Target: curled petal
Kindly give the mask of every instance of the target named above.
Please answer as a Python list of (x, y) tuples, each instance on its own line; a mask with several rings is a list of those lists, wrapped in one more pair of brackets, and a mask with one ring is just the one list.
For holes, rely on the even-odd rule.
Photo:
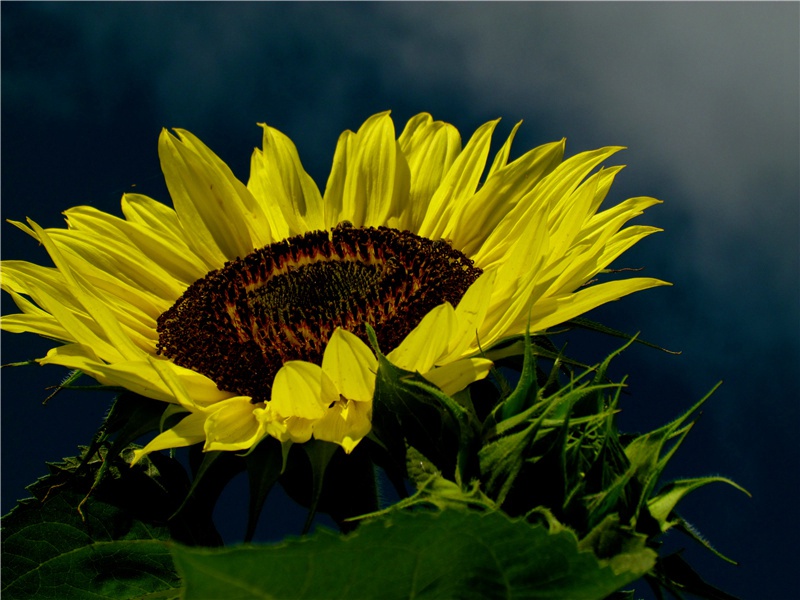
[(270, 405), (275, 412), (284, 418), (295, 417), (311, 420), (320, 419), (325, 413), (325, 408), (321, 398), (321, 387), (322, 369), (317, 365), (302, 361), (288, 361), (277, 373), (274, 380)]
[(469, 358), (456, 361), (434, 369), (423, 374), (424, 378), (434, 384), (446, 394), (450, 396), (462, 390), (470, 384), (486, 377), (490, 371), (493, 365), (491, 360), (480, 358)]
[(218, 403), (207, 417), (204, 427), (206, 441), (204, 451), (213, 451), (222, 450), (233, 451), (249, 449), (262, 439), (266, 433), (263, 425), (256, 417), (254, 413), (255, 407), (252, 403), (250, 397), (242, 396), (237, 396)]
[(375, 375), (377, 371), (377, 360), (368, 346), (352, 333), (338, 327), (332, 335), (324, 352), (322, 363), (322, 369), (334, 384), (339, 393), (349, 399), (357, 401), (371, 401), (374, 393), (375, 381)]

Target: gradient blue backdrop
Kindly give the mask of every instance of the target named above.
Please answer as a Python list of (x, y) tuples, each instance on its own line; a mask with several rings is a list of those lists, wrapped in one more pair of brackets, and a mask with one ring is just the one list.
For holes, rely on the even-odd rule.
[[(629, 429), (659, 425), (691, 405), (720, 379), (725, 380), (677, 457), (670, 476), (719, 473), (733, 478), (753, 492), (753, 500), (723, 486), (703, 489), (687, 500), (683, 512), (723, 552), (743, 561), (738, 569), (688, 547), (707, 579), (745, 598), (789, 598), (795, 590), (800, 452), (797, 448), (800, 303), (798, 228), (798, 61), (798, 3), (610, 4), (590, 3), (436, 4), (2, 3), (2, 218), (32, 218), (44, 226), (59, 226), (64, 208), (84, 203), (118, 215), (121, 193), (134, 190), (168, 201), (155, 147), (161, 127), (184, 127), (199, 136), (246, 181), (251, 150), (262, 142), (256, 122), (265, 121), (292, 137), (310, 174), (324, 187), (337, 135), (378, 111), (391, 108), (398, 124), (421, 110), (457, 125), (466, 139), (477, 125), (501, 115), (500, 138), (520, 119), (526, 120), (516, 140), (517, 155), (524, 149), (566, 136), (568, 154), (609, 144), (630, 147), (617, 159), (627, 165), (611, 192), (610, 201), (648, 194), (666, 201), (638, 221), (665, 228), (625, 256), (619, 266), (646, 266), (646, 274), (675, 282), (674, 287), (646, 291), (594, 312), (596, 319), (683, 352), (677, 357), (636, 346), (614, 365), (616, 375), (632, 374), (621, 423)], [(2, 370), (2, 513), (9, 511), (27, 483), (44, 473), (44, 461), (74, 454), (77, 445), (89, 441), (108, 405), (108, 395), (65, 392), (44, 408), (40, 401), (65, 372), (57, 367)], [(0, 227), (3, 259), (48, 260), (36, 243), (5, 222)], [(2, 363), (42, 356), (50, 345), (32, 336), (2, 335)], [(218, 517), (228, 536), (240, 533), (244, 489), (233, 487)], [(581, 351), (592, 361), (615, 344), (606, 341)], [(300, 511), (290, 511), (284, 524), (289, 531), (303, 520)], [(4, 294), (3, 313), (15, 310)], [(290, 510), (278, 499), (270, 510)]]

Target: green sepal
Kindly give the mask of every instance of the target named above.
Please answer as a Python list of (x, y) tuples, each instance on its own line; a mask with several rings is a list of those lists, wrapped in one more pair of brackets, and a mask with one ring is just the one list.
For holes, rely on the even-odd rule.
[[(649, 498), (653, 496), (655, 488), (667, 464), (682, 443), (688, 433), (695, 424), (699, 414), (694, 415), (722, 383), (720, 382), (713, 387), (710, 391), (682, 415), (670, 423), (649, 433), (635, 438), (625, 449), (626, 454), (636, 470), (636, 475), (643, 487), (643, 492), (639, 502), (639, 509), (645, 506)], [(664, 453), (664, 447), (667, 441), (673, 441), (671, 447)]]
[(628, 340), (674, 355), (680, 355), (682, 351), (675, 351), (669, 350), (658, 345), (644, 340), (638, 337), (638, 333), (634, 335), (628, 334), (583, 317), (576, 317), (565, 323), (567, 325), (573, 325), (580, 328), (605, 334), (610, 336)]
[(733, 487), (751, 497), (750, 493), (744, 488), (727, 478), (719, 476), (707, 476), (673, 481), (662, 487), (658, 494), (649, 499), (647, 504), (650, 513), (661, 526), (661, 531), (665, 532), (683, 519), (670, 520), (675, 516), (673, 512), (676, 506), (686, 495), (699, 488), (712, 483), (724, 483)]
[(20, 362), (7, 363), (0, 365), (0, 369), (8, 367), (18, 367), (38, 365), (39, 363), (34, 359), (27, 359), (29, 360), (19, 361)]
[(525, 409), (530, 407), (536, 400), (538, 395), (538, 387), (536, 379), (536, 366), (529, 334), (527, 330), (524, 339), (524, 348), (523, 365), (519, 381), (515, 389), (502, 403), (499, 407), (499, 415), (501, 422), (520, 413)]
[(677, 517), (671, 525), (675, 530), (680, 532), (699, 544), (714, 555), (730, 564), (738, 565), (739, 563), (723, 554), (719, 551), (691, 524), (681, 517)]
[(637, 532), (631, 527), (622, 523), (618, 514), (610, 514), (600, 523), (593, 528), (585, 537), (580, 540), (579, 548), (592, 550), (599, 558), (610, 558), (620, 554), (639, 551), (647, 546), (647, 536)]
[(454, 478), (458, 465), (459, 450), (462, 446), (462, 429), (459, 423), (461, 408), (454, 408), (455, 401), (449, 398), (444, 401), (443, 394), (419, 374), (401, 369), (394, 365), (380, 352), (374, 330), (367, 326), (368, 334), (378, 361), (378, 370), (376, 375), (372, 423), (375, 434), (388, 451), (404, 463), (407, 446), (414, 447), (434, 463), (443, 474)]
[(456, 461), (455, 480), (458, 485), (464, 485), (470, 478), (471, 473), (476, 470), (477, 465), (473, 463), (472, 458), (478, 450), (479, 425), (473, 413), (449, 396), (431, 384), (413, 380), (409, 380), (408, 385), (423, 390), (433, 397), (437, 398), (441, 404), (448, 412), (457, 426), (459, 445)]
[(481, 512), (493, 511), (498, 509), (497, 504), (480, 490), (480, 483), (476, 480), (471, 483), (468, 490), (465, 490), (463, 485), (444, 478), (439, 473), (434, 473), (416, 485), (417, 490), (412, 496), (403, 499), (385, 509), (351, 518), (352, 521), (359, 521), (386, 515), (413, 507), (419, 507), (434, 508), (440, 511), (449, 510), (469, 510)]
[(645, 579), (655, 588), (660, 585), (677, 598), (683, 598), (683, 594), (690, 594), (696, 597), (707, 600), (739, 600), (739, 598), (725, 592), (706, 582), (688, 563), (678, 552), (658, 559), (655, 569)]
[(148, 433), (159, 429), (163, 424), (164, 415), (169, 412), (172, 405), (135, 394), (127, 392), (117, 396), (101, 428), (103, 441), (116, 434), (109, 450), (112, 455), (116, 454), (140, 437)]
[(306, 534), (310, 529), (317, 510), (322, 492), (325, 472), (330, 462), (339, 446), (333, 443), (313, 439), (301, 445), (302, 448), (308, 458), (311, 468), (312, 483), (310, 503), (306, 520), (304, 524), (302, 533)]
[(295, 444), (289, 456), (286, 469), (279, 479), (280, 484), (289, 496), (300, 505), (310, 509), (304, 533), (308, 530), (316, 513), (326, 513), (333, 519), (342, 531), (349, 531), (355, 527), (349, 519), (357, 515), (375, 511), (378, 506), (377, 485), (371, 443), (364, 440), (349, 454), (334, 443), (313, 439), (301, 444)]
[[(479, 452), (480, 468), (484, 476), (487, 493), (502, 506), (524, 469), (528, 477), (533, 477), (532, 469), (539, 473), (534, 480), (539, 481), (543, 469), (556, 476), (560, 488), (565, 487), (559, 495), (558, 509), (566, 502), (566, 492), (574, 487), (565, 471), (565, 460), (571, 428), (578, 432), (582, 429), (607, 420), (612, 411), (571, 419), (572, 407), (586, 396), (617, 387), (613, 384), (591, 385), (587, 382), (576, 386), (574, 381), (552, 396), (540, 399), (523, 412), (499, 422), (490, 430), (484, 432), (485, 443)], [(521, 514), (539, 504), (551, 505), (538, 496), (530, 496), (529, 505), (513, 510), (513, 514)], [(520, 380), (520, 387), (528, 384)]]
[(482, 352), (481, 356), (496, 363), (505, 359), (523, 357), (527, 347), (529, 346), (534, 356), (554, 361), (559, 360), (570, 367), (588, 369), (589, 366), (579, 361), (566, 357), (552, 345), (547, 337), (541, 336), (531, 337), (530, 343), (526, 342), (524, 334), (520, 334), (502, 339)]
[(286, 457), (283, 446), (277, 439), (269, 437), (260, 441), (257, 445), (250, 449), (244, 457), (250, 489), (247, 527), (244, 539), (245, 543), (251, 541), (254, 535), (261, 511), (270, 491), (284, 470)]
[[(213, 514), (216, 503), (223, 490), (232, 479), (244, 470), (245, 466), (243, 459), (231, 452), (221, 451), (203, 452), (200, 444), (196, 444), (189, 447), (189, 460), (193, 475), (191, 485), (172, 517), (189, 519), (199, 528), (210, 530), (214, 529)], [(222, 539), (218, 536), (197, 542), (203, 545), (222, 545)]]

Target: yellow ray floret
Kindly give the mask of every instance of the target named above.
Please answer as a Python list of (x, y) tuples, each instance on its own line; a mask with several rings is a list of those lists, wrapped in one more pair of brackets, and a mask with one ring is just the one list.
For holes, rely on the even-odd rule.
[[(121, 218), (84, 205), (66, 210), (67, 228), (43, 229), (33, 221), (12, 223), (43, 244), (53, 262), (52, 268), (14, 260), (2, 262), (2, 284), (21, 312), (3, 317), (0, 327), (10, 333), (32, 332), (58, 342), (39, 362), (78, 369), (105, 385), (117, 386), (166, 403), (185, 417), (137, 452), (137, 460), (152, 451), (203, 443), (205, 450), (247, 451), (266, 436), (298, 444), (313, 438), (334, 442), (350, 453), (370, 431), (378, 361), (364, 334), (364, 327), (390, 323), (382, 335), (392, 347), (380, 348), (398, 368), (416, 372), (450, 396), (487, 375), (492, 365), (480, 352), (525, 330), (540, 333), (630, 293), (667, 284), (655, 278), (633, 277), (588, 285), (630, 247), (659, 229), (626, 223), (660, 201), (642, 196), (600, 209), (621, 166), (601, 167), (620, 147), (607, 147), (564, 158), (565, 140), (541, 145), (511, 161), (511, 147), (519, 122), (489, 163), (490, 145), (499, 119), (480, 126), (463, 146), (458, 129), (423, 113), (410, 118), (399, 135), (388, 111), (368, 118), (356, 132), (345, 131), (338, 140), (324, 194), (304, 169), (294, 143), (281, 132), (262, 123), (262, 147), (254, 151), (246, 185), (207, 147), (188, 131), (161, 132), (157, 149), (173, 206), (139, 194), (124, 194)], [(467, 282), (460, 291), (434, 289), (443, 299), (421, 310), (414, 302), (427, 296), (421, 273), (412, 273), (388, 296), (371, 295), (398, 272), (392, 248), (376, 246), (370, 228), (385, 228), (402, 233), (402, 248), (455, 252), (470, 269), (454, 266), (457, 280)], [(261, 373), (259, 362), (233, 351), (211, 370), (203, 367), (204, 348), (193, 343), (215, 344), (215, 326), (230, 344), (260, 349), (264, 356), (264, 381), (247, 378), (247, 394), (239, 385), (239, 368)], [(230, 294), (212, 275), (252, 259), (257, 250), (274, 247), (277, 265), (254, 265), (241, 279), (245, 295)], [(180, 361), (163, 340), (165, 319), (195, 321)], [(330, 248), (301, 248), (313, 232), (327, 232), (362, 240), (333, 257)], [(200, 317), (191, 312), (213, 304), (227, 310)], [(192, 297), (185, 310), (172, 310), (183, 297)], [(175, 342), (185, 330), (171, 322)]]

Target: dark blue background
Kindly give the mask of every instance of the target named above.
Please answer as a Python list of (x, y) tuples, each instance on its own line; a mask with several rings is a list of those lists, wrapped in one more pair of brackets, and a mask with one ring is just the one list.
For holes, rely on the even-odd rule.
[[(157, 138), (161, 127), (184, 127), (199, 136), (246, 182), (252, 148), (260, 144), (259, 120), (281, 129), (296, 142), (307, 170), (324, 187), (337, 136), (379, 110), (392, 109), (398, 127), (420, 110), (457, 125), (466, 140), (477, 125), (501, 115), (500, 138), (520, 119), (526, 120), (516, 140), (517, 151), (566, 136), (568, 154), (613, 143), (630, 146), (618, 159), (629, 166), (618, 178), (608, 200), (648, 194), (666, 200), (638, 221), (665, 228), (623, 257), (618, 266), (646, 266), (646, 274), (675, 282), (675, 287), (646, 291), (596, 311), (591, 317), (684, 353), (676, 357), (641, 347), (630, 348), (613, 367), (617, 377), (630, 373), (630, 394), (623, 403), (623, 428), (654, 427), (682, 412), (720, 380), (724, 380), (668, 472), (670, 476), (727, 475), (753, 491), (753, 500), (721, 485), (698, 491), (685, 502), (683, 513), (723, 552), (742, 561), (738, 569), (688, 548), (707, 579), (745, 598), (787, 598), (795, 589), (800, 453), (797, 446), (800, 301), (798, 230), (798, 18), (798, 3), (664, 4), (424, 4), (10, 3), (2, 3), (2, 218), (33, 218), (43, 226), (61, 226), (61, 210), (84, 203), (118, 215), (121, 193), (134, 190), (168, 201), (157, 157)], [(43, 409), (40, 401), (65, 373), (57, 367), (2, 370), (2, 511), (7, 513), (28, 483), (45, 472), (43, 462), (71, 454), (94, 433), (109, 403), (106, 395), (64, 392)], [(34, 241), (6, 223), (1, 226), (3, 259), (48, 260)], [(2, 363), (43, 356), (50, 344), (32, 336), (2, 335)], [(242, 486), (229, 490), (219, 521), (227, 533), (240, 531), (245, 492)], [(593, 361), (617, 343), (604, 340), (577, 350)], [(302, 522), (302, 512), (293, 511), (285, 524), (288, 530)], [(2, 312), (15, 311), (5, 294)], [(268, 510), (289, 510), (277, 499)]]

